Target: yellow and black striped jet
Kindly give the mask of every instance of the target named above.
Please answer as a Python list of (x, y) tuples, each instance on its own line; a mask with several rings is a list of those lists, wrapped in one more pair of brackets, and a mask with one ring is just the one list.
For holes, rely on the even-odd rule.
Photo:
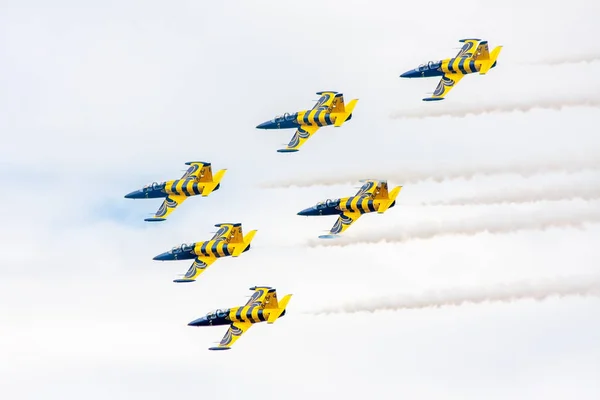
[(245, 332), (254, 324), (266, 321), (270, 324), (274, 323), (277, 319), (285, 315), (287, 305), (292, 296), (291, 294), (286, 295), (278, 302), (276, 289), (268, 286), (256, 286), (249, 289), (254, 291), (254, 293), (245, 305), (222, 310), (220, 309), (207, 313), (206, 316), (197, 319), (189, 323), (188, 326), (206, 326), (231, 325), (217, 347), (210, 347), (209, 350), (228, 350), (241, 336)]
[(221, 223), (215, 225), (219, 229), (210, 240), (206, 241), (180, 245), (174, 247), (169, 251), (157, 255), (153, 259), (159, 261), (187, 260), (194, 259), (194, 261), (186, 273), (183, 278), (174, 280), (174, 282), (179, 283), (193, 282), (209, 266), (219, 258), (228, 256), (237, 257), (244, 252), (250, 249), (250, 244), (254, 237), (257, 231), (255, 230), (250, 231), (246, 236), (243, 235), (241, 223)]
[(319, 202), (315, 206), (299, 211), (297, 215), (306, 216), (339, 215), (337, 220), (327, 235), (320, 235), (319, 238), (334, 238), (345, 230), (362, 215), (366, 213), (375, 212), (382, 214), (390, 208), (395, 206), (396, 198), (401, 190), (402, 186), (397, 186), (388, 193), (388, 185), (386, 180), (366, 180), (355, 196), (338, 199), (329, 199), (323, 202)]
[(465, 75), (477, 72), (482, 75), (486, 74), (490, 69), (495, 67), (502, 46), (497, 46), (490, 54), (487, 41), (479, 39), (461, 39), (460, 42), (464, 44), (458, 54), (453, 58), (437, 61), (431, 61), (426, 64), (422, 64), (418, 67), (401, 74), (400, 77), (407, 78), (416, 78), (441, 76), (440, 81), (432, 96), (421, 100), (426, 101), (430, 101), (443, 100), (448, 93)]
[(181, 179), (173, 180), (159, 183), (155, 182), (145, 186), (142, 189), (134, 191), (126, 195), (125, 198), (134, 199), (159, 198), (166, 198), (153, 217), (144, 219), (149, 222), (165, 221), (168, 215), (179, 205), (189, 197), (199, 195), (205, 197), (214, 191), (220, 189), (220, 182), (227, 170), (223, 169), (218, 171), (213, 177), (211, 163), (199, 161), (185, 163), (190, 166)]
[(255, 128), (262, 129), (284, 129), (293, 128), (297, 129), (294, 135), (288, 144), (286, 148), (277, 150), (282, 153), (296, 152), (320, 127), (331, 125), (338, 127), (352, 118), (352, 113), (357, 103), (358, 99), (353, 99), (346, 105), (344, 102), (343, 94), (333, 91), (316, 92), (320, 97), (313, 109), (291, 113), (286, 113), (266, 122), (260, 124)]

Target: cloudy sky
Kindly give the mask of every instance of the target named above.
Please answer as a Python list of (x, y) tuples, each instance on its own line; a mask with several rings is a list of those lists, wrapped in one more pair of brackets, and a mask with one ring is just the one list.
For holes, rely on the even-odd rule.
[[(75, 1), (3, 1), (0, 5), (0, 176), (3, 182), (0, 264), (0, 393), (15, 399), (157, 399), (186, 397), (303, 399), (309, 397), (410, 399), (600, 399), (600, 263), (600, 135), (600, 48), (597, 41), (600, 6), (594, 0), (477, 2), (317, 1), (268, 1), (241, 2)], [(286, 316), (273, 325), (255, 325), (228, 353), (207, 350), (227, 329), (187, 327), (187, 323), (211, 310), (244, 304), (252, 285), (269, 285), (293, 295)], [(458, 51), (460, 38), (479, 37), (504, 46), (497, 67), (485, 76), (467, 76), (444, 102), (422, 103), (438, 80), (403, 80), (399, 75), (423, 62), (451, 57)], [(337, 242), (322, 242), (315, 238), (333, 225), (335, 217), (300, 218), (296, 213), (320, 200), (354, 194), (362, 178), (388, 179), (391, 186), (404, 185), (396, 206), (384, 215), (365, 215)], [(188, 262), (159, 263), (151, 258), (177, 244), (208, 239), (219, 222), (242, 222), (245, 230), (259, 229), (251, 250), (237, 259), (218, 260), (195, 284), (177, 285), (171, 280), (188, 269)], [(352, 120), (341, 128), (322, 128), (296, 155), (275, 152), (294, 131), (258, 131), (254, 126), (279, 114), (309, 108), (321, 90), (336, 90), (359, 100)], [(208, 198), (190, 199), (164, 223), (151, 225), (142, 220), (157, 209), (161, 200), (131, 201), (122, 196), (150, 182), (178, 178), (191, 160), (209, 160), (215, 169), (228, 168), (220, 189)]]

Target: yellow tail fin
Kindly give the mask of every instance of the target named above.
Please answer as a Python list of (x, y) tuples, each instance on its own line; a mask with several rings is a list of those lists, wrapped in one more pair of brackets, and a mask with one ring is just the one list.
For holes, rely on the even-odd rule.
[(292, 296), (291, 294), (288, 294), (281, 299), (281, 301), (279, 301), (278, 308), (274, 309), (271, 310), (267, 321), (268, 325), (273, 323), (284, 313), (288, 303)]
[(399, 193), (402, 188), (402, 186), (397, 186), (399, 187), (394, 188), (389, 194), (388, 200), (382, 201), (380, 203), (377, 212), (380, 214), (384, 213), (394, 202)]
[(232, 254), (233, 257), (236, 257), (243, 253), (250, 245), (250, 244), (254, 237), (257, 231), (258, 230), (253, 230), (243, 237), (243, 242), (235, 246), (234, 250)]
[(497, 46), (490, 54), (489, 56), (489, 60), (482, 62), (482, 64), (480, 69), (479, 74), (484, 75), (493, 67), (496, 62), (497, 59), (502, 48), (502, 46)]
[(219, 187), (221, 179), (223, 178), (227, 170), (223, 169), (224, 170), (219, 170), (213, 177), (211, 173), (211, 180), (205, 185), (203, 190), (202, 192), (202, 196), (205, 197), (207, 196)]
[(338, 127), (342, 125), (349, 118), (353, 111), (358, 101), (358, 99), (352, 99), (348, 104), (344, 106), (344, 111), (342, 112), (337, 112), (333, 111), (333, 114), (336, 115), (336, 119), (334, 125), (336, 127)]
[(482, 61), (489, 60), (490, 57), (488, 43), (487, 41), (481, 41), (478, 46), (472, 58), (475, 60), (480, 60)]

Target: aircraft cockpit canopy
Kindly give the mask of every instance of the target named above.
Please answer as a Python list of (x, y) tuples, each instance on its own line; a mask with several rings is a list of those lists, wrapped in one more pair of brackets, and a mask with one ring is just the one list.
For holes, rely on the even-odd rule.
[(153, 183), (145, 185), (143, 188), (144, 191), (159, 190), (165, 187), (166, 182), (156, 183), (158, 182), (153, 182)]
[(226, 312), (220, 309), (218, 309), (207, 313), (206, 317), (208, 320), (212, 320), (217, 318), (218, 317), (222, 318), (226, 316)]
[(175, 254), (183, 252), (188, 252), (192, 251), (194, 247), (194, 243), (185, 244), (185, 243), (178, 246), (176, 246), (172, 248), (170, 252), (173, 254)]
[(327, 201), (322, 201), (316, 204), (318, 205), (315, 206), (317, 210), (322, 209), (333, 207), (335, 207), (339, 205), (340, 201), (339, 199), (333, 199), (335, 200), (329, 199), (325, 200)]
[(441, 67), (442, 61), (440, 60), (438, 61), (429, 61), (428, 63), (419, 65), (420, 66), (416, 69), (420, 72), (426, 71), (429, 70), (435, 70)]
[(294, 115), (286, 112), (282, 115), (280, 115), (276, 116), (273, 120), (273, 122), (280, 122), (293, 120), (295, 118)]

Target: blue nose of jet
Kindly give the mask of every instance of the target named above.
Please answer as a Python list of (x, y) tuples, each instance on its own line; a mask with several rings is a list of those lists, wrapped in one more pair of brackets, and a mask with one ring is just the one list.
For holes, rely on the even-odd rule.
[(272, 127), (273, 125), (272, 121), (266, 121), (256, 126), (257, 129), (268, 129)]
[(164, 252), (154, 257), (153, 260), (161, 261), (174, 260), (175, 258), (173, 254), (169, 252)]
[(297, 215), (304, 216), (312, 216), (317, 215), (317, 211), (315, 207), (309, 207), (297, 213)]
[(132, 199), (137, 199), (144, 198), (145, 196), (144, 192), (141, 190), (136, 190), (124, 196), (125, 198)]
[(188, 326), (208, 326), (209, 324), (209, 323), (206, 317), (202, 317), (188, 323)]
[(418, 76), (418, 72), (414, 70), (410, 70), (400, 75), (400, 77), (405, 78), (413, 78), (417, 76)]

